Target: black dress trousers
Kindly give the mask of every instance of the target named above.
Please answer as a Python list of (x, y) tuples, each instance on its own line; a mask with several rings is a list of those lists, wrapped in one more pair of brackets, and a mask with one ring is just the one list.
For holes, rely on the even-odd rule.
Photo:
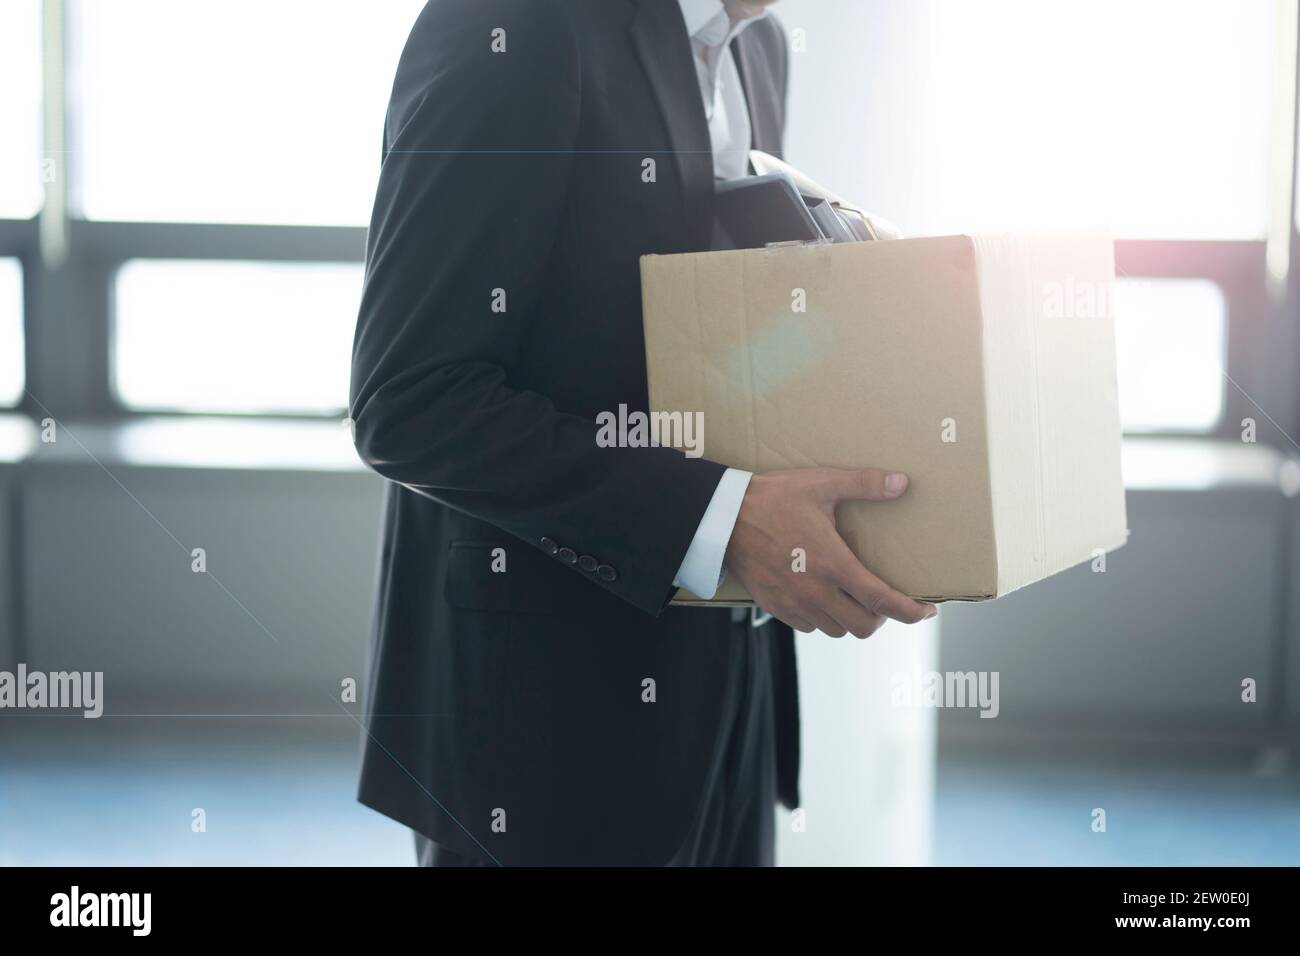
[[(775, 716), (772, 658), (775, 650), (770, 628), (750, 628), (747, 610), (742, 621), (733, 622), (732, 644), (725, 686), (723, 711), (700, 804), (686, 836), (667, 866), (773, 866), (777, 793)], [(417, 865), (431, 867), (490, 866), (487, 862), (460, 855), (414, 830)]]

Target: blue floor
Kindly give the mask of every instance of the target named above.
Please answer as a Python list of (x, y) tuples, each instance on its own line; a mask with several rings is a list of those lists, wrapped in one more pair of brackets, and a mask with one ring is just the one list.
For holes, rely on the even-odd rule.
[[(1231, 752), (1210, 756), (1193, 747), (1172, 748), (1148, 743), (1140, 748), (1096, 745), (1064, 747), (1039, 744), (980, 751), (947, 744), (940, 751), (933, 861), (942, 865), (1063, 865), (1108, 866), (1300, 865), (1300, 774), (1286, 768), (1281, 753)], [(1093, 831), (1095, 809), (1105, 810), (1105, 832)]]
[[(5, 719), (0, 731), (0, 865), (183, 865), (187, 864), (408, 865), (413, 857), (408, 831), (354, 802), (357, 729), (350, 719), (324, 717), (305, 721), (257, 719), (220, 721), (120, 719)], [(933, 861), (946, 865), (1068, 864), (1103, 865), (1300, 864), (1300, 775), (1276, 766), (1262, 772), (1249, 755), (1209, 757), (1153, 750), (1121, 755), (1112, 747), (1082, 752), (1041, 745), (977, 750), (947, 744), (940, 752)], [(1092, 832), (1093, 808), (1106, 810), (1106, 833)], [(193, 809), (206, 812), (206, 833), (191, 831)]]
[[(213, 729), (208, 721), (74, 720), (75, 725), (0, 743), (0, 865), (408, 865), (414, 859), (409, 831), (355, 802), (358, 730), (351, 718), (316, 717), (309, 728), (287, 720), (226, 720)], [(195, 807), (206, 813), (206, 832), (194, 833), (190, 825)]]

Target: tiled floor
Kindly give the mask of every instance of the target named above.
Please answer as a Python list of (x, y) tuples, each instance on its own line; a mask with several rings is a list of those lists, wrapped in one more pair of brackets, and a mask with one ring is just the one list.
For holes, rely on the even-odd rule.
[[(6, 719), (0, 739), (0, 865), (209, 864), (344, 864), (407, 865), (413, 858), (407, 831), (354, 802), (357, 730), (351, 719), (322, 717), (307, 722), (265, 719), (197, 720), (75, 719), (37, 726)], [(1208, 757), (1154, 748), (1118, 753), (1115, 747), (1069, 750), (1041, 745), (979, 751), (948, 744), (939, 759), (934, 861), (941, 864), (1078, 864), (1093, 865), (1300, 864), (1300, 776), (1277, 768), (1261, 773), (1248, 755)], [(1106, 833), (1092, 832), (1093, 808), (1106, 810)], [(206, 833), (191, 832), (193, 809), (206, 811)]]

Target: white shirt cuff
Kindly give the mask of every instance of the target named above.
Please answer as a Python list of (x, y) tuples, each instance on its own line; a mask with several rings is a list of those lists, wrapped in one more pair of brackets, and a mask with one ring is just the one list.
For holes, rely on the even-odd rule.
[(713, 598), (725, 574), (723, 564), (727, 547), (752, 473), (729, 468), (724, 473), (703, 516), (674, 581), (674, 586), (685, 588), (704, 599)]

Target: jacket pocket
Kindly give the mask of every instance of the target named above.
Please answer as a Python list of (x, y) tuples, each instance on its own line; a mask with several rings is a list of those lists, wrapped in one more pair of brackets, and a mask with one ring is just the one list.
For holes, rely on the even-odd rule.
[(551, 614), (557, 612), (561, 592), (567, 593), (566, 582), (556, 580), (556, 574), (568, 574), (567, 569), (554, 566), (522, 543), (497, 540), (454, 540), (450, 542), (443, 598), (453, 607), (470, 610), (531, 614)]

